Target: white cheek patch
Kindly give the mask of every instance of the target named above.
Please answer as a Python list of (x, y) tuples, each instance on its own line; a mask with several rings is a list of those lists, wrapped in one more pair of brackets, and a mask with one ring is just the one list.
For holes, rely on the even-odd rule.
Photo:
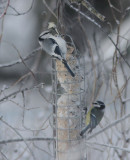
[(98, 104), (94, 104), (94, 107), (100, 108), (100, 105)]

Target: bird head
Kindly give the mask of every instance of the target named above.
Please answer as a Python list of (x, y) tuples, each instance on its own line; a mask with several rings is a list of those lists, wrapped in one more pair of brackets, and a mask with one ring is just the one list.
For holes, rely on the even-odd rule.
[(43, 32), (39, 35), (39, 42), (44, 41), (44, 39), (49, 38), (50, 34), (50, 32), (48, 30)]
[(94, 107), (96, 107), (102, 110), (105, 109), (105, 104), (101, 101), (97, 101), (93, 103)]

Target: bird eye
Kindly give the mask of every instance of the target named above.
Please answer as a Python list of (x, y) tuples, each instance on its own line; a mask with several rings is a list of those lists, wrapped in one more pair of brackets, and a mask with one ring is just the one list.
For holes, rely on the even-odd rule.
[(43, 41), (45, 37), (45, 35), (49, 34), (49, 31), (44, 31), (46, 32), (42, 32), (39, 37), (39, 41)]

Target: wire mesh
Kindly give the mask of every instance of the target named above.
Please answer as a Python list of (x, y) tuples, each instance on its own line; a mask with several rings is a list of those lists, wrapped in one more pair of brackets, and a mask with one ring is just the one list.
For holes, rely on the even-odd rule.
[(82, 150), (80, 132), (83, 128), (83, 124), (84, 116), (83, 109), (85, 106), (84, 93), (85, 95), (85, 69), (84, 58), (79, 55), (76, 54), (75, 56), (74, 52), (74, 47), (68, 46), (67, 61), (74, 72), (76, 76), (73, 79), (64, 66), (60, 61), (53, 58), (52, 61), (52, 69), (53, 67), (52, 76), (52, 84), (53, 92), (52, 90), (53, 98), (53, 136), (55, 140), (54, 145), (54, 156), (55, 154), (57, 160), (64, 159), (70, 159), (70, 158), (72, 154), (81, 157), (80, 159), (83, 159), (83, 155)]

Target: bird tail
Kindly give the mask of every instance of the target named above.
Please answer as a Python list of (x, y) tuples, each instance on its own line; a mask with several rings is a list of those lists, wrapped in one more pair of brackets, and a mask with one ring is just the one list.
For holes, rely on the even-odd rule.
[(84, 136), (83, 135), (90, 127), (90, 125), (88, 125), (80, 132), (80, 136)]
[(68, 71), (71, 75), (73, 77), (75, 77), (75, 75), (67, 63), (67, 62), (64, 58), (62, 61)]

